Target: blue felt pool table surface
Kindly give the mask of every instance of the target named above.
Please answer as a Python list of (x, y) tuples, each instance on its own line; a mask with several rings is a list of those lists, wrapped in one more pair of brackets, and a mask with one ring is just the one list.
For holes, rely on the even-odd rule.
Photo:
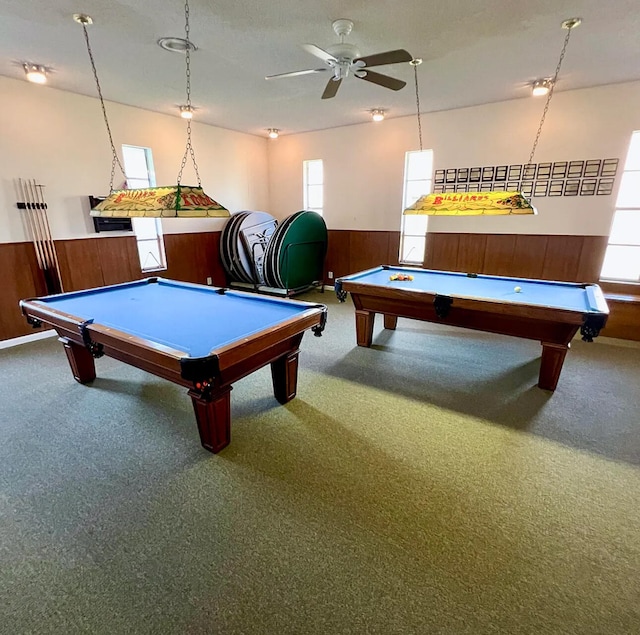
[[(389, 287), (463, 298), (470, 298), (488, 301), (508, 302), (582, 312), (600, 312), (599, 303), (595, 296), (598, 286), (530, 279), (493, 276), (478, 274), (470, 275), (465, 273), (418, 269), (391, 266), (376, 268), (341, 278), (366, 285)], [(393, 274), (407, 274), (413, 276), (413, 280), (389, 280)], [(515, 291), (516, 286), (521, 291)]]
[(74, 316), (182, 351), (193, 357), (207, 356), (211, 351), (277, 325), (307, 310), (309, 306), (284, 299), (226, 290), (224, 294), (217, 293), (217, 287), (207, 287), (159, 279), (154, 284), (144, 280), (108, 287), (69, 293), (59, 297), (53, 296), (37, 299), (52, 308)]

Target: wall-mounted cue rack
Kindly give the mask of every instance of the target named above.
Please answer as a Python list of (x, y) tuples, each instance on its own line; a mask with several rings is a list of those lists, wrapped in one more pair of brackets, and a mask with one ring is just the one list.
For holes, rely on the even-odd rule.
[(28, 234), (33, 242), (38, 266), (42, 273), (48, 295), (64, 291), (55, 245), (51, 234), (47, 211), (48, 207), (45, 201), (43, 192), (44, 186), (37, 183), (33, 180), (17, 179), (17, 190), (18, 196), (21, 200), (17, 202), (17, 208), (24, 211), (23, 217)]

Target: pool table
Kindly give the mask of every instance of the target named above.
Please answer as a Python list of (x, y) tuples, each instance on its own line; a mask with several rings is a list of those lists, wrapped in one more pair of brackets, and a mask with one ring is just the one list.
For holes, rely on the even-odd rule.
[(275, 397), (283, 405), (296, 396), (299, 346), (305, 331), (310, 329), (319, 337), (325, 327), (327, 308), (322, 305), (164, 279), (154, 277), (137, 281), (20, 301), (21, 311), (35, 328), (47, 324), (56, 330), (63, 345), (74, 377), (80, 383), (90, 383), (96, 376), (94, 358), (106, 355), (188, 388), (193, 405), (203, 448), (216, 453), (230, 443), (230, 393), (233, 382), (270, 363)]
[(398, 317), (410, 318), (537, 340), (543, 345), (538, 387), (552, 391), (556, 389), (564, 360), (572, 339), (579, 328), (584, 341), (592, 341), (604, 326), (608, 316), (608, 308), (600, 287), (595, 284), (583, 284), (443, 271), (385, 265), (336, 279), (335, 287), (339, 300), (344, 301), (350, 292), (355, 308), (357, 345), (371, 347), (375, 313), (384, 314), (384, 328), (395, 329)]

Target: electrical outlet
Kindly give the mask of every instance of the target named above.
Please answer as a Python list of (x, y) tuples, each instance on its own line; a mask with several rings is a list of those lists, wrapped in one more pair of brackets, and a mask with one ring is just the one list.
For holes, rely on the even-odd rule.
[(332, 271), (329, 271), (328, 273), (328, 277), (329, 279), (333, 279), (334, 277), (334, 275)]
[(207, 285), (212, 285), (212, 279), (211, 277), (207, 277), (207, 281), (206, 279)]

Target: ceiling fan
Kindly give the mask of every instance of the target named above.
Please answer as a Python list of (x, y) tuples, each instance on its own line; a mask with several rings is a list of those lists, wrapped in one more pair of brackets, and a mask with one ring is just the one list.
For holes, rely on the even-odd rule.
[(353, 21), (346, 19), (339, 19), (332, 22), (334, 32), (340, 37), (341, 41), (324, 49), (312, 44), (301, 45), (306, 51), (325, 62), (325, 67), (290, 72), (267, 76), (267, 80), (331, 71), (333, 75), (329, 80), (322, 95), (322, 99), (334, 98), (342, 81), (351, 74), (356, 77), (395, 91), (402, 89), (407, 82), (369, 70), (369, 67), (412, 61), (412, 56), (405, 50), (399, 49), (361, 57), (359, 51), (354, 45), (344, 42), (344, 37), (350, 34), (353, 28)]

